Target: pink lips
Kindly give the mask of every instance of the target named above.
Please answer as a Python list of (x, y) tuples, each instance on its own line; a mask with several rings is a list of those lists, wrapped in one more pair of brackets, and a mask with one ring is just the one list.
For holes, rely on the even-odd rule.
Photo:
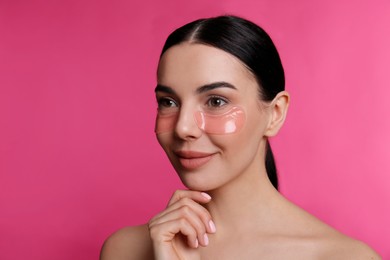
[(207, 153), (192, 151), (176, 151), (175, 154), (177, 155), (182, 166), (187, 169), (192, 170), (196, 169), (204, 165), (210, 160), (211, 160), (214, 154), (215, 153)]

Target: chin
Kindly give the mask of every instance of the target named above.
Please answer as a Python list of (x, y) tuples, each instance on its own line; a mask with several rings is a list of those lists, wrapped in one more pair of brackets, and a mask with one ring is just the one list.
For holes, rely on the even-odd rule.
[(211, 190), (212, 190), (216, 189), (214, 188), (209, 185), (197, 185), (191, 184), (193, 185), (189, 184), (183, 183), (185, 187), (186, 187), (190, 190), (194, 191), (207, 192)]
[(200, 173), (184, 173), (180, 174), (179, 175), (180, 179), (184, 186), (188, 188), (189, 190), (200, 191), (209, 191), (218, 188), (218, 185), (217, 185), (211, 181), (210, 182), (210, 178), (206, 178), (203, 176), (198, 176), (202, 174)]

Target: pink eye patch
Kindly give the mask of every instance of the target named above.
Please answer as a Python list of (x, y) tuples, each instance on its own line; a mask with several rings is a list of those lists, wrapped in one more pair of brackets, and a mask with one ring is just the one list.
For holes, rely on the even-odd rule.
[[(210, 114), (205, 112), (199, 111), (194, 112), (194, 121), (198, 127), (206, 133), (211, 134), (230, 134), (238, 132), (241, 129), (245, 122), (245, 113), (241, 108), (237, 107), (232, 107), (229, 111), (219, 114)], [(178, 118), (179, 114), (178, 112), (167, 115), (162, 115), (158, 114), (156, 120), (155, 130), (156, 134), (166, 133), (174, 131)]]

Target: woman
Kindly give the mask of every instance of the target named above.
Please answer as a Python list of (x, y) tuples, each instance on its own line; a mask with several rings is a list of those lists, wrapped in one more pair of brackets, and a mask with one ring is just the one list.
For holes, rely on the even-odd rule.
[(277, 134), (286, 117), (290, 96), (284, 89), (284, 73), (278, 53), (269, 36), (258, 26), (244, 19), (232, 16), (222, 16), (213, 18), (197, 20), (178, 29), (169, 36), (163, 49), (158, 67), (158, 83), (155, 91), (158, 104), (158, 112), (155, 131), (159, 142), (188, 190), (176, 191), (169, 202), (167, 208), (143, 226), (125, 228), (117, 232), (107, 240), (102, 250), (101, 259), (314, 259), (380, 259), (375, 252), (362, 243), (346, 237), (288, 201), (277, 190), (276, 169), (268, 139)]

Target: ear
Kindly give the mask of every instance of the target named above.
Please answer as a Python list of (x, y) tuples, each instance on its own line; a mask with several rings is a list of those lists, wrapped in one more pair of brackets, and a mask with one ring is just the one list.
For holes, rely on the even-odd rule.
[(268, 108), (269, 109), (270, 120), (268, 124), (267, 128), (265, 132), (265, 136), (270, 137), (275, 136), (284, 123), (287, 113), (290, 100), (290, 97), (287, 91), (280, 91), (273, 100)]

